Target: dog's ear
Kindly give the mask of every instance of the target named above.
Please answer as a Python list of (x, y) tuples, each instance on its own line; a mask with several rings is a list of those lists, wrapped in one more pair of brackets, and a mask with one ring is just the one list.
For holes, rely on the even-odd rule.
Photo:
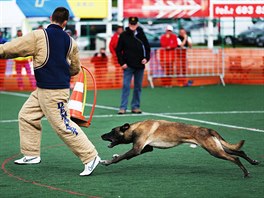
[(127, 122), (125, 125), (124, 123), (124, 125), (120, 127), (120, 131), (124, 132), (131, 127), (130, 126)]

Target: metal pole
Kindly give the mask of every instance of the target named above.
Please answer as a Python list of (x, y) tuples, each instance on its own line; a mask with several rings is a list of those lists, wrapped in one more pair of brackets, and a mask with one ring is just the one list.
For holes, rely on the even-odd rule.
[(209, 9), (209, 13), (208, 28), (208, 48), (211, 49), (214, 47), (213, 44), (213, 35), (214, 37), (213, 32), (213, 4), (211, 0), (210, 2)]
[(109, 49), (108, 47), (109, 45), (112, 33), (112, 0), (108, 0), (108, 14), (107, 18), (106, 31), (106, 50), (108, 53)]
[(118, 10), (117, 20), (120, 22), (123, 21), (123, 0), (118, 0), (117, 6)]

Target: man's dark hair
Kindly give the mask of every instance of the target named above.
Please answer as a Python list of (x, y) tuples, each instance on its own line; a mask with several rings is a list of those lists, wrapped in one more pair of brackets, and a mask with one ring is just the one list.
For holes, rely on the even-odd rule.
[(59, 7), (55, 9), (52, 15), (52, 21), (57, 23), (62, 24), (66, 19), (68, 22), (69, 16), (69, 10), (64, 7)]

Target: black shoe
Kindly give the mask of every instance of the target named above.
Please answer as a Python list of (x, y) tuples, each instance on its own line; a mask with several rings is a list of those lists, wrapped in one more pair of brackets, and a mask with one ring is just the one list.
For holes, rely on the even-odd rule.
[(132, 113), (137, 114), (141, 114), (143, 112), (139, 109), (134, 109), (133, 108)]
[(118, 112), (119, 115), (122, 115), (126, 113), (126, 110), (122, 109), (121, 108)]

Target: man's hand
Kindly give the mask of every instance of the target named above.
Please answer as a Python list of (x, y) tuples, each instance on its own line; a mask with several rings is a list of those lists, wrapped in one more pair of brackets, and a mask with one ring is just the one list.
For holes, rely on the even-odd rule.
[(128, 68), (127, 64), (123, 64), (122, 67), (123, 71), (124, 70)]
[(147, 59), (145, 57), (141, 62), (142, 64), (146, 64), (147, 63)]

